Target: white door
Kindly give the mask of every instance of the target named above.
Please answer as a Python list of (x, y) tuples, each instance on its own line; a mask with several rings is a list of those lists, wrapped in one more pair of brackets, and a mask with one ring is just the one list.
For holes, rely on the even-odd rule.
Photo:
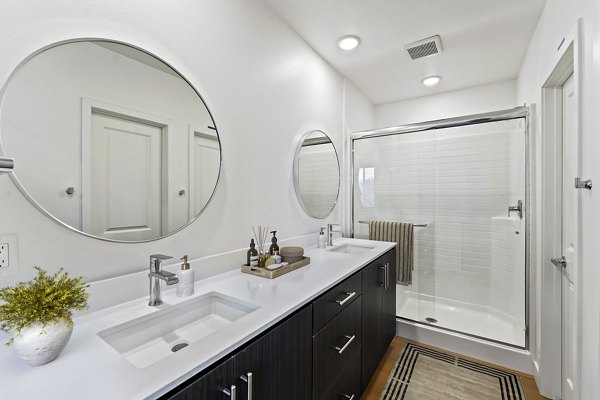
[(192, 139), (190, 156), (190, 190), (191, 194), (190, 203), (190, 218), (194, 218), (207, 204), (213, 192), (218, 177), (220, 164), (220, 149), (218, 140), (215, 134), (204, 133), (196, 131), (192, 132)]
[(91, 191), (91, 207), (83, 212), (84, 231), (97, 236), (118, 240), (141, 240), (157, 238), (161, 235), (161, 148), (162, 128), (144, 123), (98, 113), (92, 113), (91, 163), (90, 187)]
[(577, 115), (578, 107), (573, 75), (563, 84), (563, 159), (562, 173), (563, 177), (562, 194), (562, 254), (566, 261), (566, 266), (563, 270), (562, 279), (562, 368), (562, 400), (568, 400), (575, 399), (577, 391), (576, 383), (577, 371), (576, 365), (577, 325), (577, 297), (576, 288), (578, 264), (579, 192), (574, 186), (574, 178), (578, 176), (579, 144), (577, 121)]

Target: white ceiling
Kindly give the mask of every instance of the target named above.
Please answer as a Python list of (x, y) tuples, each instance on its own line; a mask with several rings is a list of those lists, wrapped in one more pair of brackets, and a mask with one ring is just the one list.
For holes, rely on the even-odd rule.
[[(545, 4), (544, 0), (264, 0), (313, 48), (375, 104), (379, 104), (516, 78), (535, 27)], [(441, 36), (444, 51), (437, 55), (412, 61), (404, 50), (404, 45), (437, 34)], [(344, 52), (336, 46), (337, 39), (346, 34), (358, 35), (362, 41), (361, 47), (351, 52)], [(427, 75), (442, 75), (442, 82), (434, 88), (423, 87), (420, 80)]]

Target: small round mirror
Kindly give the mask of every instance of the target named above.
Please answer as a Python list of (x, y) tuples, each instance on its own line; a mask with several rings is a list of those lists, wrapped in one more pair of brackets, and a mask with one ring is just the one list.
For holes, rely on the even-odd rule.
[(194, 220), (210, 201), (217, 184), (221, 163), (220, 143), (215, 124), (202, 98), (184, 77), (160, 59), (147, 52), (126, 44), (104, 40), (76, 40), (53, 45), (39, 51), (23, 62), (10, 78), (2, 92), (0, 115), (0, 153), (15, 158), (16, 167), (11, 177), (22, 192), (39, 210), (64, 226), (84, 234), (109, 241), (134, 242), (154, 240), (176, 232)]
[(326, 218), (333, 210), (336, 204), (340, 186), (340, 170), (337, 152), (330, 138), (323, 131), (315, 130), (307, 133), (302, 137), (295, 155), (294, 164), (294, 183), (297, 196), (303, 208), (310, 216), (321, 219)]

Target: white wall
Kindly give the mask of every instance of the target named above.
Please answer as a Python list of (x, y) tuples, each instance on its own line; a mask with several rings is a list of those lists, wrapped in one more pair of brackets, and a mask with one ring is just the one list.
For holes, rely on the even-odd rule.
[(379, 105), (375, 106), (375, 124), (377, 128), (387, 127), (461, 116), (500, 110), (516, 107), (516, 82), (512, 80), (499, 82), (432, 95)]
[[(277, 230), (281, 239), (314, 232), (315, 236), (325, 221), (340, 222), (339, 206), (326, 221), (308, 217), (302, 210), (293, 192), (292, 175), (293, 156), (300, 136), (309, 130), (321, 129), (330, 136), (339, 151), (342, 145), (343, 109), (343, 79), (261, 1), (235, 0), (217, 2), (208, 0), (180, 0), (167, 2), (159, 0), (107, 1), (96, 3), (62, 0), (42, 4), (32, 0), (4, 2), (0, 20), (3, 34), (0, 40), (0, 81), (3, 85), (11, 73), (25, 57), (51, 43), (71, 38), (94, 37), (114, 39), (134, 44), (159, 56), (180, 71), (202, 94), (215, 119), (222, 143), (223, 165), (222, 177), (212, 202), (196, 221), (179, 233), (158, 241), (140, 244), (115, 244), (88, 238), (68, 230), (49, 220), (26, 201), (7, 176), (0, 176), (0, 233), (17, 233), (19, 242), (19, 274), (0, 277), (0, 287), (30, 277), (35, 264), (54, 271), (61, 265), (74, 275), (83, 274), (93, 280), (144, 270), (152, 253), (163, 253), (175, 256), (188, 254), (191, 259), (246, 247), (252, 234), (251, 225), (263, 224)], [(230, 263), (220, 266), (221, 270), (240, 267)]]
[[(582, 96), (581, 116), (583, 124), (580, 162), (582, 178), (600, 181), (600, 144), (598, 133), (600, 117), (600, 4), (597, 0), (548, 0), (530, 45), (519, 75), (517, 86), (517, 102), (536, 103), (538, 111), (535, 116), (533, 138), (532, 170), (536, 194), (541, 192), (541, 174), (542, 160), (540, 147), (543, 140), (540, 115), (541, 105), (541, 88), (553, 69), (561, 41), (575, 30), (578, 18), (583, 18)], [(581, 235), (580, 304), (580, 320), (578, 325), (580, 336), (578, 341), (581, 399), (600, 399), (600, 345), (600, 315), (598, 311), (600, 304), (600, 271), (598, 267), (600, 235), (600, 212), (600, 198), (592, 192), (582, 194), (581, 211)], [(542, 199), (538, 197), (534, 205), (537, 209), (532, 225), (532, 278), (534, 283), (530, 297), (532, 302), (532, 347), (534, 359), (539, 363), (544, 351), (548, 353), (561, 351), (555, 348), (540, 349), (537, 338), (553, 332), (539, 332), (540, 300), (539, 296), (542, 268), (548, 268), (547, 260), (540, 260), (541, 244), (537, 239), (541, 233), (539, 215)], [(554, 382), (542, 382), (541, 390), (546, 396), (556, 395), (550, 391)]]

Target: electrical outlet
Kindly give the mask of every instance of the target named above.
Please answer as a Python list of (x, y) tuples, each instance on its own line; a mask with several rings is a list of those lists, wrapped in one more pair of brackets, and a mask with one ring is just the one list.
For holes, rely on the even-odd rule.
[(9, 261), (9, 247), (8, 243), (0, 243), (0, 268), (8, 267), (10, 266)]
[(16, 234), (0, 234), (0, 277), (10, 275), (16, 274), (18, 271), (18, 242)]

